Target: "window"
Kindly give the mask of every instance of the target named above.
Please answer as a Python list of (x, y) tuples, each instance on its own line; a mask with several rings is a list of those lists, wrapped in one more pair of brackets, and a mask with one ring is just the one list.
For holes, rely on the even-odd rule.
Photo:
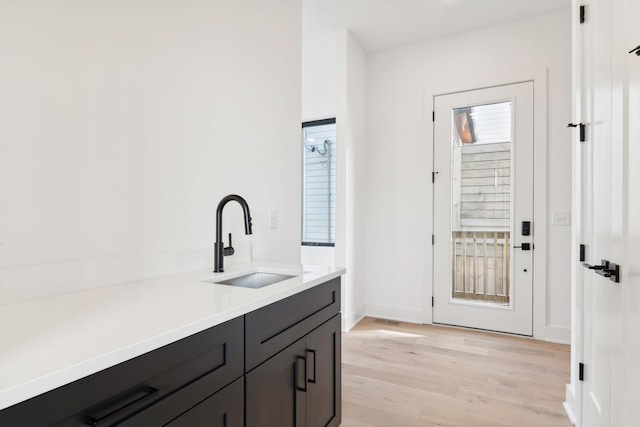
[(303, 168), (302, 175), (303, 183), (302, 206), (302, 245), (319, 246), (334, 246), (335, 240), (336, 164), (336, 122), (334, 118), (302, 123), (302, 162)]

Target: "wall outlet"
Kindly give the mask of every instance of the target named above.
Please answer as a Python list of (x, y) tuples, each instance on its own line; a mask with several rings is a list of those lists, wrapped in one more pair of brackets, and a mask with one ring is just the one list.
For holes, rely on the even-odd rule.
[(571, 216), (570, 212), (554, 212), (553, 214), (552, 221), (552, 225), (557, 226), (569, 226), (571, 222)]
[(278, 227), (278, 211), (274, 209), (269, 209), (269, 229), (277, 229)]

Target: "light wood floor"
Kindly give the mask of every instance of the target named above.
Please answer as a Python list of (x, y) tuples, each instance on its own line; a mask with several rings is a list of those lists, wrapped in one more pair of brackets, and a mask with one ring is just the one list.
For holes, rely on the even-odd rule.
[(569, 346), (492, 333), (439, 326), (413, 324), (365, 318), (353, 329), (343, 336), (343, 421), (341, 427), (383, 426), (405, 427), (422, 426), (479, 427), (485, 426), (530, 427), (567, 427), (571, 426), (562, 406), (570, 373), (569, 364), (570, 351)]

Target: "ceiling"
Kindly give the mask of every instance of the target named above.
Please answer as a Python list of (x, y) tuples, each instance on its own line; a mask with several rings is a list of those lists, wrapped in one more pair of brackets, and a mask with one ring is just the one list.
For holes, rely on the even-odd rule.
[(477, 29), (570, 7), (570, 0), (303, 0), (303, 38), (308, 39), (322, 33), (346, 29), (350, 31), (368, 54), (374, 52)]

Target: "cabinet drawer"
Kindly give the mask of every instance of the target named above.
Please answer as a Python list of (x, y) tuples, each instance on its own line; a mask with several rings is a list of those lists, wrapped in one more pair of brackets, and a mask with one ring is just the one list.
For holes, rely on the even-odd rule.
[(302, 337), (335, 315), (340, 312), (340, 276), (303, 292), (274, 303), (245, 315), (245, 370), (249, 371), (276, 353)]
[[(122, 423), (144, 409), (150, 407), (145, 413), (152, 414), (161, 406), (153, 405), (194, 381), (207, 386), (198, 389), (202, 395), (199, 402), (242, 375), (243, 345), (242, 339), (244, 324), (240, 317), (163, 347), (8, 408), (0, 412), (0, 424), (14, 427), (59, 426), (109, 426)], [(169, 420), (190, 408), (194, 404), (177, 405)], [(129, 425), (150, 425), (147, 423)]]
[[(244, 379), (240, 378), (168, 424), (165, 427), (244, 427)], [(161, 425), (159, 424), (146, 424), (149, 425)]]

